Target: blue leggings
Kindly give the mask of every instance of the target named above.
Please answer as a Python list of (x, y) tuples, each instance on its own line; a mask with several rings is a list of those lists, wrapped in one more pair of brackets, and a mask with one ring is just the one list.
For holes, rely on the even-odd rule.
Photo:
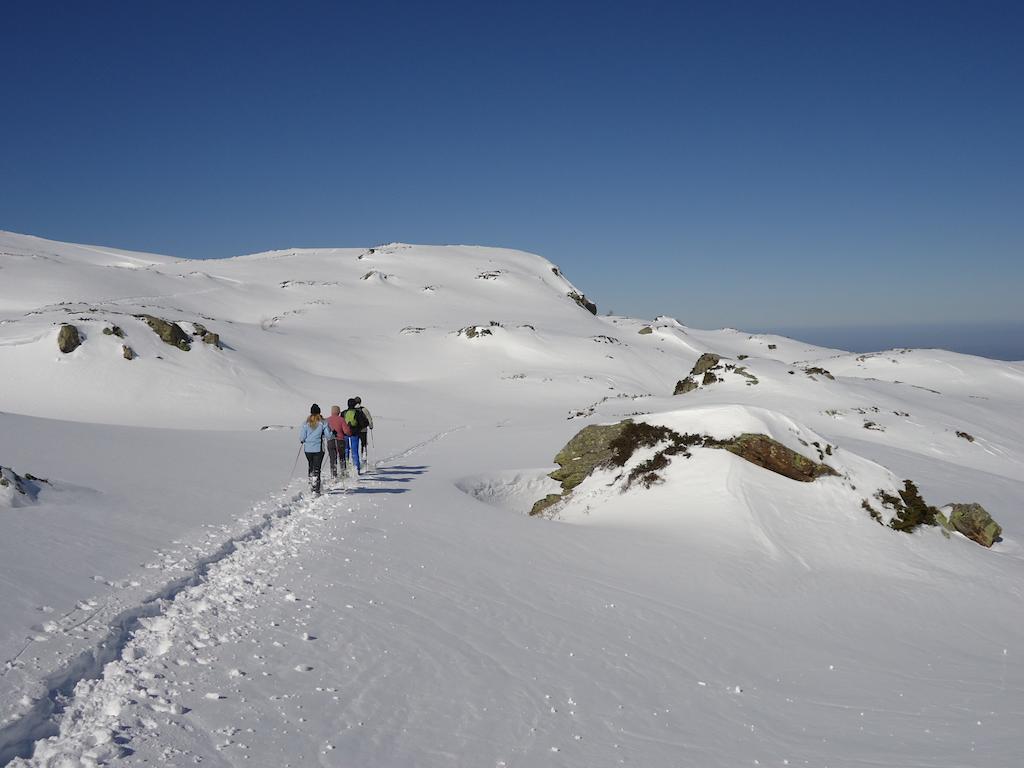
[(361, 472), (360, 449), (360, 442), (358, 434), (357, 435), (345, 436), (345, 448), (346, 458), (354, 463), (357, 473)]

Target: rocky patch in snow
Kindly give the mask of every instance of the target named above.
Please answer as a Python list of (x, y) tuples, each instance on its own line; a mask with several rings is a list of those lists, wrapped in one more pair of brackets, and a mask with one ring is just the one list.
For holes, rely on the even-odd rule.
[(144, 321), (162, 341), (183, 351), (191, 351), (190, 338), (178, 324), (149, 314), (142, 314), (135, 317)]
[(748, 386), (759, 384), (759, 379), (744, 366), (733, 363), (723, 361), (722, 357), (714, 353), (705, 353), (700, 356), (687, 376), (676, 383), (673, 395), (679, 395), (732, 378), (745, 381)]
[(0, 466), (0, 509), (26, 506), (35, 503), (43, 486), (50, 483), (45, 479), (36, 477), (29, 473), (22, 476), (9, 467)]

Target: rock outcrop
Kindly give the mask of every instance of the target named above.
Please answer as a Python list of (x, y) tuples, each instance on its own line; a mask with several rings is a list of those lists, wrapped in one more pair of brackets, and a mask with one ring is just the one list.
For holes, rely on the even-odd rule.
[(1002, 531), (1001, 527), (979, 503), (955, 503), (949, 505), (950, 511), (948, 520), (951, 527), (968, 538), (986, 547), (990, 547), (1001, 538)]
[(694, 365), (690, 373), (691, 376), (698, 376), (703, 374), (710, 370), (719, 364), (722, 358), (718, 355), (713, 353), (703, 353), (698, 359)]
[(159, 337), (163, 342), (187, 352), (191, 349), (190, 338), (179, 325), (148, 314), (144, 314), (135, 316), (144, 321)]
[(788, 478), (802, 482), (810, 482), (818, 478), (828, 476), (838, 476), (837, 472), (826, 464), (817, 462), (805, 457), (766, 435), (746, 433), (737, 437), (709, 447), (720, 447), (752, 463)]
[(678, 395), (685, 394), (698, 388), (698, 384), (692, 376), (688, 376), (683, 379), (679, 380), (676, 385), (674, 390), (673, 395)]
[(805, 482), (839, 474), (826, 464), (813, 461), (764, 434), (743, 434), (725, 441), (698, 434), (681, 434), (667, 427), (628, 420), (611, 425), (589, 425), (571, 439), (555, 458), (560, 468), (548, 475), (562, 484), (562, 494), (551, 494), (537, 502), (531, 510), (531, 515), (538, 515), (565, 498), (597, 468), (625, 467), (639, 449), (660, 447), (653, 457), (631, 468), (624, 481), (623, 491), (638, 483), (647, 488), (662, 482), (661, 470), (667, 468), (675, 456), (691, 457), (690, 448), (706, 448), (726, 450), (753, 464), (793, 480)]
[(76, 326), (68, 324), (63, 324), (58, 333), (57, 341), (59, 349), (62, 353), (67, 354), (78, 348), (82, 344), (82, 339)]
[(597, 307), (596, 303), (592, 302), (586, 296), (575, 291), (567, 293), (567, 296), (580, 306), (585, 309), (593, 315), (597, 315)]
[(610, 461), (614, 453), (613, 443), (623, 432), (630, 421), (611, 425), (589, 425), (575, 435), (555, 457), (555, 461), (560, 467), (548, 476), (562, 484), (562, 494), (551, 494), (536, 503), (531, 510), (530, 515), (538, 515), (565, 497), (599, 466), (603, 465)]

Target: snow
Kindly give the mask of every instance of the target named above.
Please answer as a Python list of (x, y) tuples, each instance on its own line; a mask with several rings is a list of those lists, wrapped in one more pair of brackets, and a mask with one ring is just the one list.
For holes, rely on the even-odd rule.
[[(1004, 363), (931, 349), (852, 355), (779, 337), (689, 328), (675, 320), (593, 316), (566, 296), (577, 289), (541, 257), (506, 249), (392, 244), (370, 248), (289, 250), (200, 262), (0, 233), (0, 466), (47, 479), (31, 502), (7, 488), (0, 502), (0, 759), (17, 765), (184, 764), (202, 760), (217, 765), (854, 765), (1009, 766), (1018, 764), (1024, 625), (1020, 620), (1024, 478), (1024, 363)], [(583, 426), (629, 417), (720, 438), (758, 431), (817, 461), (813, 442), (836, 447), (827, 460), (840, 475), (799, 484), (712, 448), (674, 459), (660, 485), (623, 490), (610, 470), (589, 477), (549, 520), (526, 516), (533, 502), (559, 487), (545, 475), (557, 450)], [(325, 407), (361, 394), (375, 419), (370, 471), (311, 499), (296, 469), (297, 427), (313, 400)], [(990, 550), (933, 529), (903, 535), (874, 523), (859, 503), (876, 490), (898, 488), (912, 478), (931, 504), (978, 500), (1003, 525), (1003, 538)], [(708, 350), (747, 367), (758, 384), (734, 377), (673, 398), (674, 383)], [(136, 315), (144, 313), (219, 333), (221, 349), (195, 338), (188, 353), (163, 343)], [(56, 331), (66, 321), (78, 326), (86, 341), (69, 355), (57, 350)], [(459, 330), (472, 326), (492, 332), (469, 338)], [(102, 333), (116, 324), (126, 338)]]

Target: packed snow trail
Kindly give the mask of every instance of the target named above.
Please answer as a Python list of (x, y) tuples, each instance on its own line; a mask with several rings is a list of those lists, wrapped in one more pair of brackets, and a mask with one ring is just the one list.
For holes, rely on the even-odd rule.
[[(328, 482), (325, 468), (325, 495), (319, 498), (294, 492), (296, 485), (305, 485), (305, 480), (293, 482), (281, 497), (276, 495), (263, 505), (271, 510), (259, 516), (261, 521), (240, 535), (221, 543), (215, 551), (197, 560), (187, 575), (174, 580), (140, 605), (122, 612), (111, 622), (107, 635), (94, 647), (87, 650), (65, 669), (52, 673), (47, 681), (48, 696), (36, 702), (29, 713), (0, 730), (0, 760), (7, 761), (35, 749), (30, 765), (64, 765), (79, 759), (85, 763), (127, 753), (111, 728), (130, 692), (139, 690), (139, 682), (152, 676), (143, 660), (163, 656), (174, 644), (183, 643), (190, 648), (210, 647), (208, 634), (193, 627), (195, 636), (182, 632), (182, 616), (193, 616), (206, 611), (195, 609), (195, 603), (219, 605), (230, 614), (237, 610), (225, 606), (238, 603), (259, 588), (251, 579), (237, 577), (255, 564), (279, 564), (283, 557), (300, 555), (293, 541), (308, 543), (305, 526), (325, 510), (335, 509), (337, 500), (352, 489), (359, 493), (389, 492), (371, 484), (358, 487), (354, 476)], [(464, 427), (457, 427), (437, 433), (395, 454), (374, 462), (378, 465), (404, 458)], [(156, 702), (154, 711), (160, 712), (165, 702)]]

